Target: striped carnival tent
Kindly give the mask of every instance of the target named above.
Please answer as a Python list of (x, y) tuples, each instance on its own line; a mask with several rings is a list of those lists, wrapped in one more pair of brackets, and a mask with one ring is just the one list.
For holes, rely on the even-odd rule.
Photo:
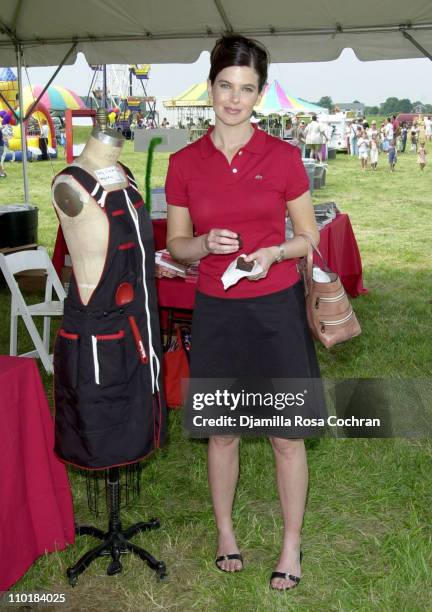
[[(328, 112), (328, 109), (319, 106), (306, 101), (301, 98), (293, 96), (285, 91), (276, 79), (273, 82), (266, 85), (264, 94), (259, 105), (255, 106), (255, 111), (264, 115), (283, 112), (296, 114), (297, 113), (315, 113)], [(207, 81), (202, 82), (192, 86), (178, 96), (169, 100), (163, 102), (164, 107), (168, 109), (201, 107), (202, 108), (211, 108), (207, 92)]]
[(178, 96), (169, 100), (164, 101), (163, 104), (165, 108), (172, 109), (182, 107), (211, 107), (208, 96), (207, 89), (207, 81), (202, 82), (194, 85)]
[[(44, 94), (41, 99), (42, 104), (50, 111), (63, 111), (67, 109), (75, 110), (87, 108), (78, 95), (69, 89), (58, 86), (50, 86)], [(32, 87), (28, 86), (23, 89), (23, 94), (24, 108), (28, 108), (39, 96), (43, 89), (43, 85), (33, 85)]]
[(285, 91), (276, 79), (273, 82), (266, 85), (264, 94), (259, 105), (255, 106), (255, 111), (266, 116), (273, 113), (317, 113), (328, 112), (328, 109), (319, 106), (306, 101), (300, 98), (293, 96)]

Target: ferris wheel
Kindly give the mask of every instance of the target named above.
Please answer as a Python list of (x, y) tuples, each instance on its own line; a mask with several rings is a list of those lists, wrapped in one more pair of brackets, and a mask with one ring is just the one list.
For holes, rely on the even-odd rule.
[[(150, 74), (151, 64), (124, 65), (114, 64), (112, 65), (90, 65), (94, 72), (88, 95), (89, 105), (98, 108), (104, 105), (113, 108), (125, 108), (143, 111), (144, 115), (151, 113), (154, 117), (156, 113), (156, 100), (153, 96), (149, 96), (147, 92)], [(104, 90), (106, 90), (106, 100), (104, 100)]]

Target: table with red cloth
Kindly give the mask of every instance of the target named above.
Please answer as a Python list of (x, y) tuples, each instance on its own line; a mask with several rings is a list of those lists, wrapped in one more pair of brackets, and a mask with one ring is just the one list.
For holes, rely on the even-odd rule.
[[(320, 241), (319, 248), (330, 269), (338, 274), (349, 296), (354, 297), (368, 292), (363, 286), (361, 258), (355, 237), (348, 214), (338, 213), (334, 219), (320, 230)], [(187, 282), (182, 278), (166, 278), (156, 279), (159, 307), (164, 308), (192, 310), (195, 298), (196, 284)], [(64, 262), (64, 258), (67, 253), (67, 248), (60, 228), (59, 227), (53, 258), (53, 263), (59, 275)], [(162, 250), (166, 245), (167, 223), (165, 219), (153, 220), (155, 250)], [(314, 252), (314, 261), (317, 265), (322, 266), (319, 256)]]
[(1, 440), (0, 471), (0, 591), (6, 591), (23, 576), (35, 560), (45, 553), (63, 549), (75, 540), (72, 496), (65, 466), (54, 456), (54, 425), (36, 363), (34, 359), (19, 357), (0, 356), (0, 422)]

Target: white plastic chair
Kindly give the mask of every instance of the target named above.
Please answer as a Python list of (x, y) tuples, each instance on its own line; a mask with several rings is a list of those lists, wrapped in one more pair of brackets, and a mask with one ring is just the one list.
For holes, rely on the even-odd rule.
[[(28, 250), (6, 255), (0, 253), (0, 268), (11, 292), (10, 355), (17, 356), (18, 334), (18, 317), (21, 316), (33, 342), (35, 350), (19, 355), (25, 357), (39, 357), (48, 373), (53, 373), (52, 356), (49, 351), (50, 337), (50, 325), (52, 316), (61, 316), (63, 312), (63, 304), (66, 294), (46, 250), (42, 247), (38, 247), (37, 250)], [(27, 270), (44, 270), (46, 274), (45, 302), (30, 305), (26, 303), (14, 275)], [(33, 320), (33, 316), (44, 316), (42, 339)], [(54, 289), (59, 301), (52, 301)]]

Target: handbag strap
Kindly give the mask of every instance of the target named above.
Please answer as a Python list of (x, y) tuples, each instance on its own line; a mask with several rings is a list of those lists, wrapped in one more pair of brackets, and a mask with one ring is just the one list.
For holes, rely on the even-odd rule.
[(302, 269), (304, 270), (305, 290), (306, 296), (309, 292), (311, 287), (313, 270), (313, 250), (317, 253), (321, 260), (323, 264), (323, 268), (322, 269), (326, 272), (332, 272), (329, 268), (326, 261), (323, 256), (319, 250), (312, 242), (310, 236), (304, 233), (298, 233), (297, 236), (301, 236), (305, 238), (308, 244), (308, 248), (307, 253), (302, 259), (304, 263)]

